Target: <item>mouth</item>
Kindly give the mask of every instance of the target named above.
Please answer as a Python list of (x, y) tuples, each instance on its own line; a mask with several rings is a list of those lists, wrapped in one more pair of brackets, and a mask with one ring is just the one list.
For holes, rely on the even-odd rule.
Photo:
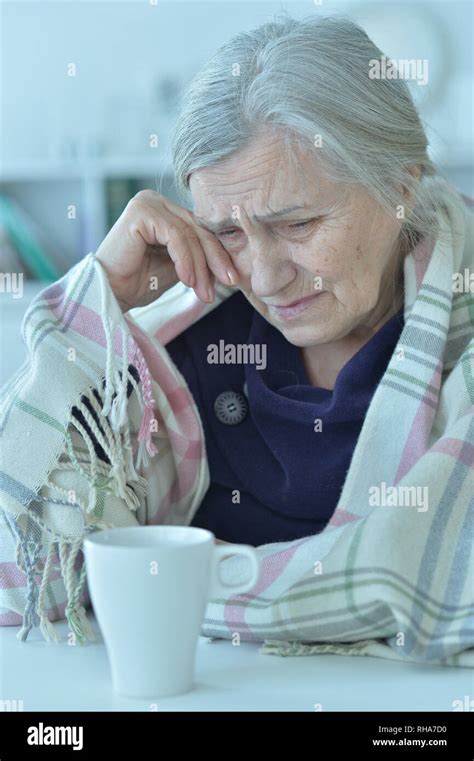
[(267, 305), (270, 313), (276, 317), (284, 320), (291, 319), (295, 319), (301, 315), (308, 307), (324, 294), (324, 291), (320, 291), (316, 293), (286, 305)]

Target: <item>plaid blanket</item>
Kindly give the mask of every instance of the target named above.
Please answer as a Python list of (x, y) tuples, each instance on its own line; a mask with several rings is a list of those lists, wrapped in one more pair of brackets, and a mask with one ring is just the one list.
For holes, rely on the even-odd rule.
[[(474, 666), (473, 574), (474, 450), (473, 295), (470, 280), (474, 234), (472, 212), (449, 206), (440, 220), (442, 235), (435, 241), (423, 239), (405, 261), (405, 327), (367, 413), (336, 510), (324, 532), (293, 541), (259, 546), (261, 577), (251, 592), (212, 599), (207, 605), (203, 636), (259, 641), (264, 653), (286, 655), (338, 652), (462, 666)], [(192, 291), (179, 284), (150, 306), (122, 315), (99, 262), (90, 254), (58, 282), (42, 291), (27, 310), (22, 329), (28, 353), (27, 362), (3, 390), (0, 423), (3, 437), (0, 512), (0, 625), (19, 625), (18, 637), (23, 641), (37, 624), (48, 641), (59, 641), (53, 622), (65, 616), (77, 641), (94, 638), (84, 610), (90, 604), (81, 547), (86, 533), (111, 526), (163, 523), (189, 525), (210, 482), (202, 426), (194, 400), (166, 350), (166, 343), (235, 291), (218, 285), (216, 302), (208, 306), (198, 301)], [(235, 556), (222, 561), (223, 576), (230, 584), (244, 578), (246, 562)], [(319, 491), (315, 462), (315, 501)]]

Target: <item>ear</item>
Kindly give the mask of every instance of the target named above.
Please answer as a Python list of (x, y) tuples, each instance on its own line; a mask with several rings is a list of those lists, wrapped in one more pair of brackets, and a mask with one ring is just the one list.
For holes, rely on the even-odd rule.
[(421, 165), (412, 165), (406, 168), (407, 182), (403, 183), (401, 189), (404, 200), (405, 214), (405, 218), (409, 219), (416, 200), (416, 192), (420, 176), (421, 176)]
[(407, 166), (406, 171), (410, 176), (409, 180), (406, 185), (403, 185), (402, 192), (404, 196), (408, 202), (413, 198), (414, 193), (413, 191), (417, 184), (421, 174), (421, 165), (415, 165)]

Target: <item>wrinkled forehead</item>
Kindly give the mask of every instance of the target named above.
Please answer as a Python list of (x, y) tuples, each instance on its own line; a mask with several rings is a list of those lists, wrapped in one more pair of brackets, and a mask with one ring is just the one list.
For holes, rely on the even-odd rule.
[(318, 162), (313, 150), (305, 144), (294, 144), (289, 150), (282, 141), (272, 137), (268, 139), (253, 140), (242, 149), (212, 165), (195, 170), (191, 175), (189, 183), (194, 205), (194, 213), (202, 219), (215, 222), (228, 214), (232, 207), (243, 206), (249, 214), (262, 215), (274, 210), (312, 203), (316, 197), (323, 197), (328, 189), (323, 186), (328, 182), (323, 179), (322, 172), (318, 170)]

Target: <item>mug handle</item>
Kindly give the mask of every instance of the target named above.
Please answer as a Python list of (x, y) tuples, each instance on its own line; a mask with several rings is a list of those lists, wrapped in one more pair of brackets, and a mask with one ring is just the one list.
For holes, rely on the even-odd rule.
[[(213, 560), (212, 577), (209, 596), (214, 597), (220, 594), (231, 592), (235, 594), (241, 594), (249, 590), (257, 583), (260, 573), (260, 563), (255, 549), (251, 545), (227, 544), (224, 546), (213, 546)], [(224, 583), (220, 576), (219, 570), (220, 562), (223, 558), (232, 555), (240, 555), (248, 559), (250, 567), (250, 578), (243, 582), (235, 584), (228, 584)]]

